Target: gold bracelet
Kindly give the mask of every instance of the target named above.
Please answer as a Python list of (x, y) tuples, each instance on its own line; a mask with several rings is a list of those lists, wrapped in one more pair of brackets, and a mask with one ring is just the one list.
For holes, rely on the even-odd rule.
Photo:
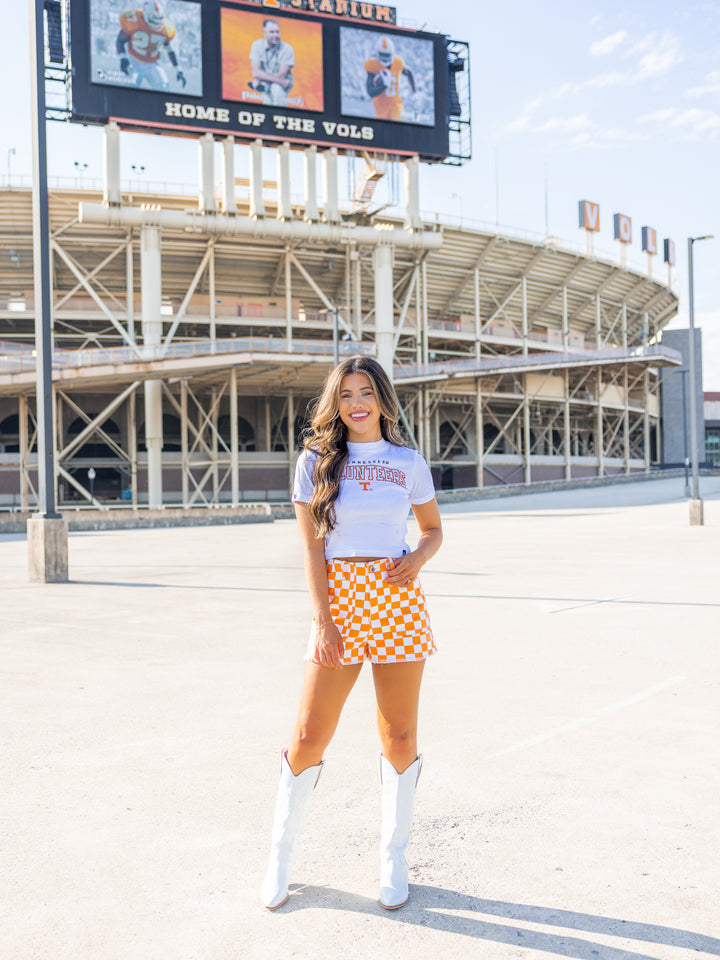
[(320, 628), (328, 624), (328, 623), (332, 623), (334, 622), (332, 617), (331, 617), (326, 620), (322, 621), (316, 620), (316, 625), (319, 629)]

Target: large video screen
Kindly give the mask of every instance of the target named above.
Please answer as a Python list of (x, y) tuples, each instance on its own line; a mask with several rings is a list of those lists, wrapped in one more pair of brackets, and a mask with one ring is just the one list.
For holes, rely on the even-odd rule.
[(314, 0), (69, 0), (71, 61), (69, 101), (72, 121), (82, 124), (116, 122), (121, 128), (184, 136), (214, 135), (270, 144), (288, 142), (298, 146), (336, 147), (340, 151), (368, 151), (402, 156), (415, 155), (432, 163), (447, 158), (450, 145), (447, 36), (395, 28), (395, 10), (381, 4)]
[(97, 84), (197, 96), (203, 96), (201, 3), (194, 0), (147, 0), (134, 3), (130, 0), (90, 0), (90, 60), (91, 82)]
[(261, 105), (322, 112), (324, 108), (322, 23), (252, 12), (223, 7), (221, 12), (222, 99), (254, 105)]
[(429, 126), (435, 126), (435, 87), (433, 42), (427, 40), (348, 27), (340, 27), (340, 73), (341, 113), (345, 115)]

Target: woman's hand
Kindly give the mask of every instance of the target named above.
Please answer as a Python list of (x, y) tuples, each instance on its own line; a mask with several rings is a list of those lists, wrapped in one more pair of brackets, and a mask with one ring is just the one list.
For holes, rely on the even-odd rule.
[(316, 620), (314, 626), (314, 639), (311, 658), (311, 662), (333, 669), (342, 668), (342, 657), (344, 653), (344, 644), (339, 629), (332, 620), (326, 620), (319, 627)]
[(384, 579), (388, 584), (398, 586), (408, 586), (418, 575), (421, 568), (425, 562), (425, 558), (419, 549), (411, 552), (393, 560), (393, 567), (385, 575)]
[(421, 568), (438, 550), (442, 541), (441, 519), (437, 502), (434, 498), (425, 504), (414, 505), (412, 509), (420, 530), (420, 536), (417, 548), (413, 551), (393, 561), (393, 567), (385, 576), (386, 582), (392, 585), (403, 586), (409, 586), (418, 575)]

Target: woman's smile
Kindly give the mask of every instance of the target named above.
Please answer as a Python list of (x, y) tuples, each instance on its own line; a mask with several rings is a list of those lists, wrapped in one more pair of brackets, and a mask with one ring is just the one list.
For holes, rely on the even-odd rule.
[(353, 373), (345, 376), (341, 381), (339, 393), (339, 414), (348, 431), (347, 438), (348, 442), (372, 442), (382, 439), (380, 424), (380, 410), (378, 401), (369, 378), (364, 373)]

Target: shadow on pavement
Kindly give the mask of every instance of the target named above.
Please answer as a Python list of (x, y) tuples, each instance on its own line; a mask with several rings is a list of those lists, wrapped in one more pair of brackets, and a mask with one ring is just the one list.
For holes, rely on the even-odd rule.
[[(547, 932), (519, 926), (517, 922), (551, 927), (662, 945), (720, 956), (720, 939), (676, 928), (551, 908), (483, 899), (440, 887), (410, 884), (411, 899), (407, 906), (395, 911), (386, 911), (375, 901), (355, 894), (326, 887), (309, 885), (291, 887), (290, 899), (281, 911), (290, 912), (309, 908), (338, 910), (384, 916), (388, 921), (420, 926), (447, 933), (585, 960), (656, 960), (645, 953), (571, 936), (560, 930)], [(488, 915), (512, 922), (499, 924), (484, 919)]]

